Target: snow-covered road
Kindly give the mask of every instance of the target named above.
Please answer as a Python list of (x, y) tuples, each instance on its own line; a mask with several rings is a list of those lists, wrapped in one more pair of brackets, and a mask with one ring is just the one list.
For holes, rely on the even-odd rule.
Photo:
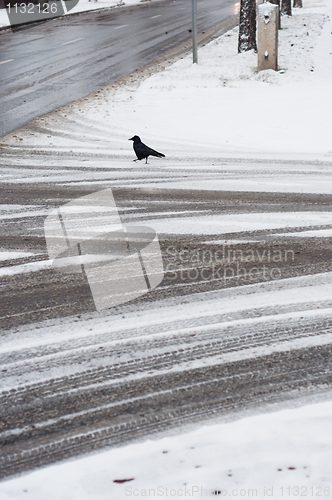
[[(157, 433), (169, 433), (174, 429), (232, 415), (244, 416), (270, 407), (279, 408), (297, 401), (314, 402), (326, 399), (331, 393), (330, 355), (332, 315), (331, 239), (332, 219), (328, 161), (202, 160), (185, 161), (181, 159), (152, 160), (144, 169), (123, 158), (114, 158), (113, 152), (84, 155), (85, 162), (78, 162), (77, 153), (60, 152), (46, 163), (47, 154), (42, 149), (23, 157), (23, 149), (18, 147), (8, 156), (16, 174), (2, 190), (1, 218), (4, 242), (0, 272), (3, 334), (0, 343), (2, 379), (1, 408), (2, 425), (0, 436), (3, 452), (1, 469), (4, 476), (99, 448), (145, 437)], [(64, 275), (52, 269), (46, 249), (43, 223), (50, 209), (96, 190), (111, 186), (122, 222), (149, 225), (157, 230), (164, 262), (165, 278), (161, 284), (147, 295), (112, 309), (96, 312), (87, 283), (82, 275)], [(305, 188), (300, 193), (197, 189), (200, 182), (220, 183), (232, 177), (244, 186), (249, 172), (252, 180), (274, 175), (284, 182), (286, 175), (294, 175)], [(315, 193), (316, 185), (304, 182), (314, 175), (326, 177), (323, 192)], [(196, 189), (175, 189), (173, 184), (190, 182), (197, 182)]]
[[(192, 68), (187, 58), (166, 70), (143, 80), (134, 75), (122, 86), (103, 91), (36, 121), (2, 140), (2, 154), (0, 286), (3, 333), (0, 342), (2, 389), (0, 396), (2, 459), (2, 477), (111, 445), (118, 445), (158, 433), (167, 434), (209, 422), (331, 398), (332, 250), (331, 117), (326, 68), (322, 66), (321, 42), (331, 30), (323, 6), (316, 0), (306, 9), (285, 20), (280, 53), (286, 72), (252, 74), (253, 54), (231, 55), (237, 35), (234, 31), (204, 48), (206, 56), (200, 67)], [(49, 211), (77, 198), (111, 186), (122, 223), (151, 225), (158, 233), (165, 271), (164, 281), (149, 294), (111, 309), (96, 311), (84, 275), (64, 275), (51, 268), (44, 235), (44, 221)], [(129, 137), (138, 132), (148, 144), (167, 155), (165, 159), (149, 158), (149, 165), (134, 164)], [(258, 108), (253, 128), (238, 120), (238, 112), (245, 102), (248, 115)], [(268, 131), (263, 112), (270, 103), (275, 117), (273, 128)], [(228, 119), (221, 123), (217, 95)], [(224, 67), (218, 68), (220, 44), (224, 51)], [(112, 498), (124, 498), (124, 490), (111, 490)], [(184, 120), (171, 121), (177, 110)], [(290, 41), (296, 38), (299, 47), (290, 49)], [(310, 70), (317, 61), (317, 75)], [(289, 120), (284, 119), (286, 109), (290, 109)]]

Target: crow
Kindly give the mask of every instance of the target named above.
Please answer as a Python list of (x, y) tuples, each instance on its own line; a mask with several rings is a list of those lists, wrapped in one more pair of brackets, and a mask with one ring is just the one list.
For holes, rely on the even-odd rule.
[(131, 138), (127, 140), (133, 140), (133, 148), (137, 157), (138, 158), (132, 161), (134, 161), (141, 160), (145, 158), (146, 158), (146, 163), (147, 165), (148, 156), (165, 157), (165, 155), (154, 150), (147, 146), (143, 143), (142, 142), (139, 136), (136, 135)]

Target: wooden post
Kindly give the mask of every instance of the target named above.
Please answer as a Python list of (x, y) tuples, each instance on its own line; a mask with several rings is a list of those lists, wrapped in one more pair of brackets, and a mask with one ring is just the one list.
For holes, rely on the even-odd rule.
[(278, 70), (278, 27), (279, 9), (277, 5), (267, 2), (258, 6), (258, 71), (269, 69)]

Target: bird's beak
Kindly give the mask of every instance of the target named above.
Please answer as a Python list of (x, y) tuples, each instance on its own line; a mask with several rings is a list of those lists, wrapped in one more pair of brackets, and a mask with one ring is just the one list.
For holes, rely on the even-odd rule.
[(134, 137), (131, 138), (127, 140), (134, 140)]

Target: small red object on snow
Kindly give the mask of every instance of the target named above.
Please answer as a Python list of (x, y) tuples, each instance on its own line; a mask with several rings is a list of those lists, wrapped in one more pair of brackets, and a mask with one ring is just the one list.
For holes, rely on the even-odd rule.
[(131, 479), (121, 479), (115, 480), (112, 482), (116, 483), (120, 483), (119, 484), (130, 481), (134, 480), (134, 478), (129, 478)]

